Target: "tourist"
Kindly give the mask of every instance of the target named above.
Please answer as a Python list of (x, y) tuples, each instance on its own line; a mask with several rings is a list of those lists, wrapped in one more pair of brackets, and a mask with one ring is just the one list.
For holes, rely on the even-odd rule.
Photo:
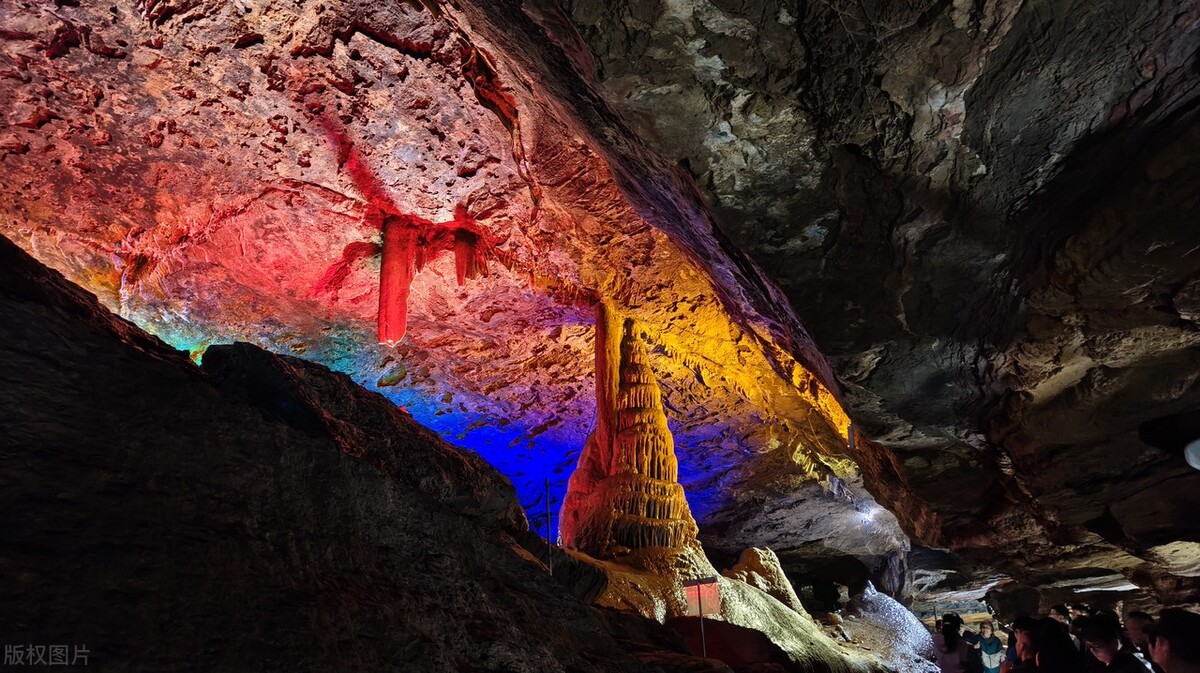
[(978, 647), (981, 637), (978, 633), (970, 629), (964, 628), (961, 632), (962, 638), (967, 644), (970, 661), (968, 669), (971, 673), (982, 673), (983, 669), (981, 654)]
[(983, 621), (980, 626), (980, 637), (975, 646), (980, 655), (981, 663), (984, 673), (999, 673), (1000, 669), (1005, 658), (1003, 643), (994, 634), (994, 627), (992, 621)]
[(1038, 622), (1027, 616), (1022, 616), (1013, 622), (1013, 648), (1014, 656), (1006, 661), (1003, 670), (1009, 673), (1034, 673), (1038, 671), (1036, 660), (1039, 643), (1039, 633)]
[(1001, 668), (1001, 673), (1007, 673), (1013, 666), (1018, 661), (1016, 651), (1016, 632), (1015, 628), (1016, 624), (1029, 618), (1026, 613), (1021, 612), (1011, 624), (1002, 627), (1007, 636), (1007, 646), (1003, 664)]
[(1047, 616), (1038, 623), (1039, 644), (1036, 656), (1037, 670), (1041, 673), (1082, 673), (1085, 669), (1084, 657), (1073, 641), (1066, 625), (1059, 620)]
[(1132, 647), (1122, 647), (1122, 630), (1119, 622), (1114, 614), (1102, 613), (1084, 619), (1081, 628), (1081, 638), (1087, 650), (1101, 665), (1100, 669), (1106, 673), (1147, 673), (1148, 667), (1135, 655)]
[(1118, 629), (1119, 639), (1123, 648), (1133, 650), (1134, 646), (1122, 624), (1122, 620), (1117, 612), (1111, 609), (1103, 609), (1094, 611), (1093, 615), (1098, 616), (1103, 616), (1104, 619), (1118, 624)]
[(1136, 654), (1146, 661), (1154, 661), (1149, 651), (1150, 638), (1154, 631), (1154, 620), (1148, 613), (1141, 611), (1130, 611), (1124, 621), (1126, 634)]
[(1067, 629), (1067, 633), (1076, 650), (1082, 652), (1083, 646), (1077, 635), (1077, 626), (1073, 623), (1077, 619), (1073, 616), (1079, 614), (1081, 606), (1074, 606), (1070, 609), (1065, 605), (1059, 604), (1051, 607), (1049, 611), (1049, 618), (1064, 625)]
[(1166, 673), (1200, 673), (1200, 614), (1180, 609), (1169, 609), (1161, 612), (1150, 641), (1151, 658)]
[(963, 621), (957, 614), (947, 613), (942, 620), (942, 628), (940, 632), (934, 635), (936, 661), (941, 673), (970, 673), (971, 655), (969, 646), (961, 636)]

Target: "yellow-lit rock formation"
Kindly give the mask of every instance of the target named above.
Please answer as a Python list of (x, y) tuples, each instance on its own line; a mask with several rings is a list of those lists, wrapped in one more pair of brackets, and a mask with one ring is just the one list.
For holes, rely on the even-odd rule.
[(681, 548), (695, 541), (697, 528), (680, 484), (674, 446), (661, 401), (661, 394), (633, 320), (619, 316), (612, 307), (601, 301), (597, 310), (596, 361), (597, 422), (583, 449), (577, 469), (571, 477), (561, 514), (560, 533), (563, 545), (602, 559), (616, 558), (634, 550), (654, 547)]

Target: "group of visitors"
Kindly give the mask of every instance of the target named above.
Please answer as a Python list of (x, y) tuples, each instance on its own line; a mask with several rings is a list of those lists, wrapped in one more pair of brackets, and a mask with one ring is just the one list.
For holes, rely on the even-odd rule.
[(934, 639), (937, 665), (946, 673), (1200, 673), (1200, 614), (1180, 609), (1168, 609), (1161, 612), (1157, 620), (1145, 612), (1134, 611), (1127, 614), (1123, 624), (1113, 611), (1088, 611), (1086, 607), (1057, 605), (1051, 608), (1048, 615), (1039, 619), (1023, 615), (1017, 618), (1008, 630), (1007, 648), (996, 635), (993, 621), (980, 622), (978, 632), (967, 629), (959, 615), (948, 613), (938, 620)]
[(936, 662), (943, 673), (999, 673), (1005, 660), (1004, 645), (994, 632), (994, 624), (990, 621), (985, 621), (980, 624), (978, 633), (965, 628), (964, 622), (957, 614), (948, 613), (937, 621), (937, 632), (934, 636)]

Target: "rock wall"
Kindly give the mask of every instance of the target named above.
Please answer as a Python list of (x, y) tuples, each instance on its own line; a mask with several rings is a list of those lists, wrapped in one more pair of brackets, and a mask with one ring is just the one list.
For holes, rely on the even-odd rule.
[[(571, 28), (555, 4), (505, 0), (474, 3), (339, 0), (298, 4), (284, 0), (157, 0), (116, 5), (88, 0), (50, 7), (37, 0), (14, 0), (0, 11), (0, 231), (98, 297), (103, 304), (179, 348), (201, 352), (208, 344), (242, 341), (323, 364), (389, 396), (429, 428), (483, 453), (513, 480), (539, 531), (547, 530), (546, 511), (557, 511), (580, 443), (594, 421), (591, 399), (592, 303), (600, 296), (616, 298), (644, 330), (668, 409), (688, 410), (675, 416), (679, 454), (700, 520), (738, 505), (737, 518), (776, 494), (774, 481), (814, 482), (855, 472), (844, 454), (846, 420), (827, 385), (828, 369), (779, 293), (717, 230), (685, 173), (650, 150), (602, 98), (586, 70), (586, 44), (548, 27)], [(717, 488), (712, 477), (735, 467), (749, 474), (739, 488)], [(843, 501), (830, 498), (820, 516), (854, 517)], [(795, 530), (811, 520), (800, 507), (788, 508)]]

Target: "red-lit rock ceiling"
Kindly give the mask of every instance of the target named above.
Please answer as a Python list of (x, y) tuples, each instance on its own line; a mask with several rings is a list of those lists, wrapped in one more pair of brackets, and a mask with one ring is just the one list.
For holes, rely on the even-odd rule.
[[(545, 478), (556, 504), (593, 420), (592, 304), (603, 296), (643, 327), (676, 441), (681, 476), (706, 542), (731, 552), (755, 544), (798, 550), (818, 541), (854, 555), (884, 558), (908, 548), (889, 513), (876, 510), (844, 455), (846, 419), (826, 387), (834, 382), (862, 433), (852, 452), (874, 491), (922, 541), (994, 557), (1032, 581), (1120, 572), (1175, 599), (1194, 591), (1196, 478), (1178, 458), (1138, 440), (1140, 423), (1197, 409), (1196, 246), (1196, 10), (1130, 0), (1099, 8), (1088, 2), (829, 2), (690, 0), (605, 3), (493, 0), (296, 3), (200, 0), (48, 4), (21, 0), (0, 7), (0, 108), (7, 111), (0, 134), (0, 231), (125, 315), (182, 348), (240, 339), (328, 364), (385, 393), (449, 440), (479, 450), (513, 480), (536, 516)], [(381, 229), (403, 221), (397, 278), (411, 281), (404, 340), (393, 349), (376, 344)], [(1179, 495), (1159, 508), (1152, 499), (1165, 488)], [(795, 317), (798, 310), (830, 364)]]

